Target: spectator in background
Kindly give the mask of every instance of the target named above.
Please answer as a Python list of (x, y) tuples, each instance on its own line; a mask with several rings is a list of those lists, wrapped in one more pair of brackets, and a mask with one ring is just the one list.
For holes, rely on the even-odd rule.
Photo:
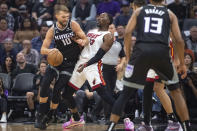
[(31, 64), (37, 67), (40, 61), (40, 56), (38, 52), (36, 51), (38, 50), (32, 49), (31, 41), (29, 40), (23, 40), (22, 44), (23, 48), (23, 50), (21, 51), (24, 55), (25, 57), (26, 63)]
[(97, 8), (97, 15), (101, 15), (100, 14), (105, 12), (111, 14), (113, 17), (114, 18), (118, 16), (119, 14), (120, 16), (120, 7), (119, 3), (113, 0), (102, 0), (102, 2), (98, 3)]
[(2, 73), (5, 73), (11, 75), (16, 66), (16, 63), (12, 56), (8, 56), (10, 55), (6, 56), (4, 61), (2, 65)]
[(60, 5), (64, 5), (68, 7), (68, 8), (71, 13), (74, 6), (74, 1), (72, 0), (57, 0), (57, 1), (54, 7), (54, 10), (58, 9)]
[(0, 4), (5, 3), (8, 5), (10, 5), (10, 0), (0, 0)]
[(13, 47), (13, 43), (12, 39), (8, 38), (6, 39), (4, 40), (6, 41), (3, 41), (4, 48), (0, 51), (0, 64), (2, 64), (5, 60), (6, 56), (10, 56), (13, 57), (14, 61), (16, 60), (16, 56), (17, 52), (16, 51)]
[(35, 18), (35, 19), (38, 23), (38, 25), (41, 25), (42, 23), (42, 21), (51, 20), (53, 19), (53, 9), (52, 4), (53, 0), (44, 0), (44, 2), (42, 3), (38, 3), (33, 6), (32, 13), (33, 18)]
[(1, 118), (0, 122), (2, 123), (6, 123), (7, 121), (7, 114), (6, 116), (7, 108), (7, 101), (8, 91), (4, 88), (3, 81), (3, 80), (0, 76), (0, 97), (1, 95), (0, 100), (0, 108), (1, 112), (2, 116), (1, 114)]
[(15, 19), (14, 18), (8, 11), (8, 5), (4, 3), (3, 2), (0, 6), (0, 13), (1, 11), (0, 16), (1, 17), (7, 18), (6, 19), (8, 23), (8, 28), (11, 30), (15, 29), (14, 28)]
[(116, 29), (118, 36), (116, 36), (116, 40), (122, 44), (124, 45), (124, 35), (125, 29), (123, 25), (118, 25), (117, 24)]
[(115, 26), (121, 25), (126, 26), (131, 16), (130, 9), (130, 3), (127, 2), (125, 3), (126, 2), (122, 3), (121, 8), (121, 14), (115, 18), (114, 22)]
[[(21, 5), (25, 5), (28, 6), (28, 0), (11, 0), (10, 4), (9, 7), (10, 5), (9, 11), (14, 17), (15, 19), (19, 14), (19, 8)], [(31, 9), (30, 7), (29, 10)]]
[(186, 18), (186, 6), (180, 1), (182, 0), (175, 0), (175, 1), (167, 6), (177, 17), (179, 20), (182, 20)]
[(196, 5), (192, 7), (190, 12), (191, 18), (196, 19), (197, 19), (197, 5)]
[(85, 32), (87, 33), (89, 29), (91, 29), (95, 27), (95, 23), (97, 22), (91, 22), (96, 20), (96, 8), (94, 4), (92, 4), (87, 0), (79, 0), (75, 6), (74, 7), (72, 11), (72, 20), (73, 20), (77, 21)]
[(47, 64), (47, 62), (45, 61), (41, 61), (39, 66), (39, 70), (35, 76), (33, 82), (34, 86), (33, 84), (33, 89), (30, 91), (26, 93), (27, 98), (27, 102), (29, 110), (31, 113), (31, 117), (30, 121), (34, 121), (35, 112), (35, 108), (34, 104), (36, 100), (38, 103), (39, 99), (39, 95), (40, 97), (39, 93), (40, 85), (46, 70)]
[(197, 75), (194, 71), (193, 73), (193, 64), (195, 60), (194, 53), (190, 50), (185, 50), (185, 63), (188, 71), (187, 76), (184, 80), (180, 81), (183, 83), (181, 83), (183, 91), (186, 101), (188, 108), (188, 109), (190, 116), (191, 119), (197, 117), (197, 111), (196, 113), (197, 107), (197, 101), (196, 103), (197, 99)]
[(184, 19), (186, 18), (187, 14), (187, 10), (186, 5), (185, 5), (180, 1), (182, 0), (175, 0), (175, 1), (167, 6), (173, 13), (177, 16), (180, 28), (182, 29)]
[(194, 54), (192, 50), (186, 49), (185, 52), (185, 59), (184, 57), (185, 64), (187, 68), (188, 73), (189, 72), (193, 71), (193, 63), (194, 65), (195, 58)]
[[(40, 36), (35, 37), (31, 40), (32, 48), (38, 51), (39, 55), (40, 54), (40, 50), (44, 39), (45, 39), (46, 34), (49, 28), (46, 23), (43, 23), (40, 28)], [(53, 40), (50, 46), (52, 49), (54, 46), (54, 42)]]
[(22, 27), (22, 21), (26, 18), (30, 17), (30, 15), (27, 9), (27, 6), (25, 5), (21, 5), (19, 8), (19, 12), (17, 13), (19, 13), (15, 18), (15, 25), (14, 29), (15, 31), (21, 29)]
[(14, 32), (12, 30), (8, 29), (8, 24), (6, 19), (4, 18), (0, 18), (0, 43), (1, 45), (3, 41), (8, 38), (13, 39), (14, 35)]
[(19, 52), (16, 57), (17, 65), (12, 74), (11, 73), (12, 81), (18, 74), (23, 73), (29, 73), (36, 74), (37, 70), (37, 69), (34, 65), (30, 64), (27, 64), (25, 58), (24, 54), (21, 52)]
[(185, 43), (186, 41), (186, 47), (194, 52), (195, 58), (197, 58), (197, 26), (194, 26), (190, 28), (190, 36), (186, 38)]
[(14, 43), (18, 43), (21, 44), (23, 40), (33, 40), (31, 39), (37, 36), (39, 36), (39, 33), (34, 22), (33, 23), (33, 19), (32, 19), (28, 17), (29, 18), (25, 18), (22, 22), (22, 24), (21, 29), (16, 31), (14, 38)]

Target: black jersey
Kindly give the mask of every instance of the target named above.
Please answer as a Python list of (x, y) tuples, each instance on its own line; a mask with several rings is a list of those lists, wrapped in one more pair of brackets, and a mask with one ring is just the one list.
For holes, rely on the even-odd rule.
[(149, 4), (151, 5), (143, 6), (137, 18), (137, 24), (136, 28), (137, 32), (137, 43), (159, 43), (166, 44), (168, 47), (169, 43), (170, 23), (170, 19), (169, 15), (168, 10), (166, 7), (162, 6), (156, 6)]
[(75, 36), (75, 34), (72, 30), (71, 25), (71, 20), (69, 20), (65, 28), (63, 29), (59, 29), (56, 22), (54, 25), (54, 32), (55, 48), (57, 48), (63, 55), (63, 61), (61, 65), (57, 67), (59, 68), (57, 69), (62, 68), (60, 69), (65, 68), (73, 66), (75, 66), (75, 64), (79, 58), (80, 50), (81, 52), (80, 47), (76, 42), (71, 39), (71, 37)]

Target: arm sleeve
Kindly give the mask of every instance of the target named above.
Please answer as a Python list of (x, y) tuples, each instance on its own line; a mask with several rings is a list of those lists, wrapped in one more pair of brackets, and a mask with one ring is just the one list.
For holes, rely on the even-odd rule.
[(97, 52), (95, 56), (90, 59), (87, 63), (87, 66), (91, 65), (98, 62), (100, 60), (101, 60), (104, 55), (105, 55), (106, 51), (104, 51), (101, 47)]

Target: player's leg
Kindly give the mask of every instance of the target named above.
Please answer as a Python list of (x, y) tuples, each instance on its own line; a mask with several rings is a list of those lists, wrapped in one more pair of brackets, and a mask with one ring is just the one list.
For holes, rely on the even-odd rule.
[(144, 95), (143, 99), (144, 97), (143, 101), (144, 117), (144, 123), (146, 126), (150, 126), (151, 124), (151, 120), (152, 104), (152, 99), (153, 87), (155, 78), (155, 74), (156, 74), (154, 70), (150, 69), (148, 72), (146, 80), (146, 85), (145, 83), (143, 94)]
[(154, 86), (154, 90), (156, 94), (160, 100), (161, 103), (165, 110), (167, 114), (168, 120), (172, 121), (173, 122), (177, 122), (177, 120), (175, 114), (173, 112), (172, 104), (170, 98), (164, 89), (164, 83), (159, 82), (155, 81)]
[[(159, 61), (160, 58), (158, 58), (158, 59), (159, 62), (154, 63), (155, 67), (154, 67), (156, 72), (159, 76), (161, 80), (164, 80), (168, 87), (171, 93), (170, 93), (175, 104), (175, 106), (177, 113), (179, 116), (184, 126), (187, 130), (191, 130), (189, 124), (189, 116), (186, 104), (182, 94), (179, 88), (180, 88), (178, 81), (179, 81), (177, 73), (174, 66), (173, 66), (171, 58), (168, 56), (162, 56), (163, 60), (161, 61)], [(175, 122), (173, 126), (177, 126), (177, 128), (180, 128), (180, 126), (176, 124)], [(159, 54), (167, 54), (168, 51), (165, 52), (167, 53), (162, 53), (162, 52)], [(170, 122), (169, 125), (168, 123), (169, 127), (170, 127)]]
[(72, 117), (69, 122), (64, 123), (62, 127), (65, 129), (70, 128), (74, 126), (80, 125), (85, 123), (84, 122), (83, 118), (81, 118), (78, 112), (75, 100), (73, 96), (74, 92), (75, 92), (79, 89), (81, 88), (81, 87), (84, 83), (86, 79), (83, 72), (79, 73), (77, 72), (77, 68), (80, 63), (80, 62), (76, 65), (71, 78), (68, 83), (62, 94), (62, 97), (66, 103), (67, 106), (70, 110), (72, 114), (72, 116), (74, 120), (72, 120)]
[(83, 125), (85, 123), (82, 115), (81, 117), (80, 114), (78, 112), (77, 106), (75, 100), (73, 96), (74, 92), (78, 91), (74, 88), (72, 87), (75, 85), (72, 85), (68, 84), (71, 86), (67, 86), (62, 95), (63, 98), (67, 107), (69, 108), (72, 114), (72, 119), (71, 117), (70, 121), (64, 123), (62, 126), (64, 129), (72, 128), (74, 126)]
[(134, 47), (133, 54), (131, 58), (130, 64), (127, 65), (125, 72), (124, 81), (123, 79), (124, 88), (122, 92), (118, 98), (115, 102), (113, 106), (111, 115), (110, 120), (110, 124), (107, 130), (108, 131), (112, 131), (115, 126), (120, 118), (120, 114), (121, 115), (123, 110), (124, 110), (125, 105), (130, 97), (130, 96), (135, 94), (136, 93), (136, 89), (134, 88), (141, 88), (141, 90), (144, 86), (143, 85), (145, 84), (146, 74), (148, 71), (150, 67), (149, 61), (153, 58), (148, 57), (150, 56), (145, 53), (147, 52), (142, 52), (140, 48), (141, 45), (139, 44)]
[(173, 100), (175, 105), (176, 111), (182, 123), (184, 131), (191, 131), (190, 122), (190, 120), (187, 106), (184, 98), (180, 89), (180, 85), (178, 84), (174, 84), (176, 85), (172, 85), (168, 86), (169, 91), (170, 89), (170, 94)]
[(50, 109), (43, 118), (41, 122), (41, 126), (42, 124), (43, 129), (46, 129), (47, 125), (46, 125), (52, 117), (54, 114), (58, 106), (60, 97), (61, 97), (61, 92), (63, 88), (64, 86), (65, 88), (65, 84), (66, 86), (70, 78), (70, 76), (65, 75), (61, 74), (61, 71), (59, 77), (54, 86), (52, 94), (52, 99), (50, 105)]
[(102, 65), (101, 61), (95, 64), (85, 68), (84, 71), (85, 76), (87, 79), (89, 83), (89, 84), (93, 90), (97, 92), (105, 102), (112, 106), (115, 101), (115, 100), (112, 95), (112, 93), (108, 90), (107, 89), (106, 84), (102, 75), (101, 65)]
[(41, 80), (40, 92), (39, 107), (38, 112), (36, 118), (35, 126), (36, 128), (40, 128), (41, 125), (40, 124), (42, 119), (45, 113), (46, 114), (48, 110), (47, 100), (48, 102), (49, 89), (50, 85), (53, 80), (53, 79), (57, 77), (57, 74), (55, 70), (50, 67), (47, 67), (46, 72), (44, 76), (42, 82)]
[(143, 101), (144, 117), (144, 124), (147, 126), (151, 126), (151, 122), (152, 106), (152, 98), (153, 90), (154, 80), (152, 81), (146, 81), (146, 82), (143, 93), (144, 97), (143, 96)]

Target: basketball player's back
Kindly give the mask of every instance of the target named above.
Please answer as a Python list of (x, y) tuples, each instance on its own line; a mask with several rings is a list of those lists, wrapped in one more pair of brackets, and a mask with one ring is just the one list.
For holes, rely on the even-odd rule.
[(137, 41), (136, 43), (142, 42), (149, 43), (157, 43), (166, 44), (168, 47), (169, 41), (170, 23), (170, 19), (168, 11), (166, 7), (162, 6), (156, 6), (149, 4), (149, 5), (142, 7), (142, 8), (137, 18), (138, 21), (137, 26)]

